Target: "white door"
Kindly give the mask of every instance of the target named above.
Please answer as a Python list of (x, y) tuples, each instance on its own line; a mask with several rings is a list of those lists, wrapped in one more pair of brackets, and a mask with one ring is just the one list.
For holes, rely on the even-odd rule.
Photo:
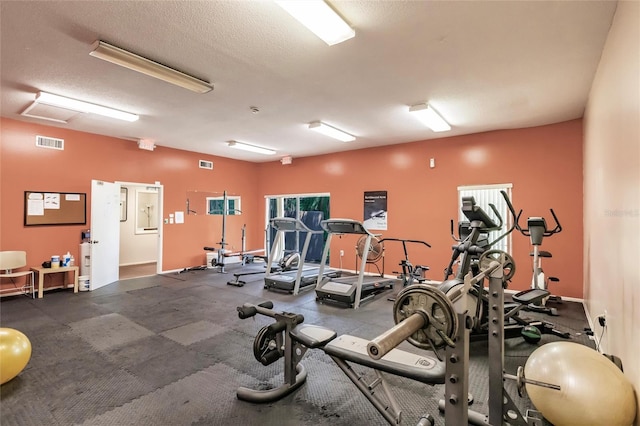
[(120, 183), (115, 183), (92, 180), (91, 205), (91, 221), (90, 290), (94, 290), (118, 280), (119, 274), (120, 200)]

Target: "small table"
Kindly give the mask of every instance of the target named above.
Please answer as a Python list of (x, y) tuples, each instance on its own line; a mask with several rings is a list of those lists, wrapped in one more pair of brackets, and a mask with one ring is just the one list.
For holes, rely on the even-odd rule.
[[(51, 268), (37, 267), (31, 267), (31, 270), (38, 274), (38, 298), (43, 298), (43, 289), (44, 277), (46, 274), (57, 273), (65, 273), (65, 282), (66, 280), (66, 272), (74, 272), (74, 281), (73, 283), (74, 293), (77, 293), (79, 288), (79, 266), (68, 266), (66, 267)], [(69, 284), (64, 284), (64, 288), (68, 288)]]

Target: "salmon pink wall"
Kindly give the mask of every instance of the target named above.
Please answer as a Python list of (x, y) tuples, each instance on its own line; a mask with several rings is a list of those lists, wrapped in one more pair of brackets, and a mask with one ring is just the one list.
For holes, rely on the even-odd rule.
[[(175, 211), (185, 211), (187, 195), (196, 192), (221, 195), (223, 190), (242, 197), (243, 214), (227, 219), (227, 240), (233, 250), (240, 249), (242, 224), (248, 224), (247, 245), (262, 246), (263, 233), (262, 216), (257, 215), (259, 205), (256, 184), (257, 171), (255, 164), (173, 149), (158, 147), (152, 152), (138, 149), (136, 142), (6, 119), (2, 119), (0, 146), (0, 181), (1, 195), (0, 218), (0, 250), (27, 250), (29, 264), (38, 265), (54, 254), (61, 254), (69, 250), (77, 256), (81, 231), (90, 227), (90, 202), (91, 180), (151, 183), (158, 181), (164, 186), (164, 217)], [(204, 216), (204, 205), (198, 207), (192, 202), (191, 207), (201, 214), (185, 216), (185, 224), (164, 225), (163, 263), (162, 269), (166, 271), (205, 264), (203, 246), (214, 246), (221, 239), (221, 217)], [(87, 193), (87, 224), (67, 226), (23, 226), (25, 190), (36, 191)], [(64, 151), (35, 147), (35, 135), (40, 135), (64, 139)], [(214, 170), (199, 169), (198, 164), (199, 159), (214, 161)]]
[[(77, 247), (83, 226), (23, 227), (23, 192), (28, 190), (90, 193), (90, 179), (148, 183), (159, 181), (164, 185), (164, 215), (186, 209), (186, 198), (227, 190), (229, 194), (242, 196), (242, 215), (227, 219), (227, 240), (232, 250), (241, 248), (241, 225), (247, 224), (247, 249), (262, 247), (265, 211), (264, 195), (327, 192), (331, 194), (331, 216), (363, 220), (363, 191), (388, 190), (388, 229), (382, 236), (425, 240), (432, 245), (431, 249), (410, 247), (410, 261), (430, 266), (429, 279), (440, 279), (450, 256), (449, 220), (457, 218), (457, 187), (461, 185), (512, 183), (515, 209), (524, 209), (524, 216), (549, 215), (548, 208), (553, 207), (562, 222), (564, 232), (546, 240), (543, 247), (554, 254), (553, 259), (545, 259), (545, 271), (561, 280), (552, 290), (563, 296), (582, 297), (582, 120), (534, 128), (499, 131), (294, 159), (293, 164), (284, 166), (277, 162), (255, 164), (160, 147), (153, 152), (139, 150), (134, 142), (3, 119), (1, 146), (1, 250), (24, 249), (28, 251), (30, 264), (38, 264), (49, 257)], [(185, 225), (164, 225), (163, 271), (204, 264), (202, 247), (220, 242), (221, 218), (201, 215), (185, 215)], [(514, 256), (519, 270), (511, 286), (514, 290), (527, 288), (531, 274), (528, 238), (513, 233)], [(355, 237), (333, 238), (332, 265), (339, 266), (338, 250), (344, 249), (343, 268), (354, 269)], [(65, 139), (65, 151), (35, 148), (34, 139), (37, 134)], [(389, 244), (385, 255), (387, 275), (397, 270), (402, 254), (400, 245)], [(213, 160), (214, 172), (197, 168), (198, 159)], [(429, 158), (435, 158), (436, 168), (429, 168)]]
[[(560, 278), (560, 283), (551, 287), (554, 293), (565, 296), (581, 298), (583, 285), (582, 262), (582, 119), (558, 124), (524, 129), (498, 131), (432, 140), (304, 158), (294, 158), (292, 165), (265, 163), (259, 165), (259, 193), (266, 195), (326, 192), (331, 193), (331, 216), (363, 220), (363, 191), (388, 191), (388, 231), (381, 231), (383, 237), (425, 240), (432, 248), (408, 247), (411, 263), (431, 266), (427, 278), (440, 280), (451, 255), (450, 219), (457, 219), (457, 186), (467, 185), (513, 183), (512, 197), (515, 208), (524, 210), (523, 217), (543, 215), (550, 221), (549, 207), (553, 208), (562, 223), (563, 232), (544, 240), (544, 249), (553, 253), (553, 259), (545, 259), (544, 268), (546, 273)], [(518, 271), (510, 288), (523, 289), (528, 288), (531, 278), (530, 240), (519, 233), (514, 233), (512, 239)], [(345, 250), (343, 268), (355, 269), (354, 247), (358, 237), (333, 238), (331, 266), (339, 266), (339, 250)], [(398, 263), (403, 257), (401, 245), (388, 244), (385, 253), (385, 273), (399, 270)], [(429, 158), (435, 158), (435, 168), (429, 168)]]

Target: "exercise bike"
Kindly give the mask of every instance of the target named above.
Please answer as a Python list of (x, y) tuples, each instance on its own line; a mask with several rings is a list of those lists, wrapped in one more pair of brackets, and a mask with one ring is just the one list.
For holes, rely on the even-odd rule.
[[(559, 282), (558, 277), (546, 277), (542, 268), (542, 258), (552, 258), (551, 252), (539, 250), (544, 237), (549, 237), (562, 231), (562, 228), (553, 209), (549, 209), (555, 222), (555, 227), (548, 230), (546, 221), (544, 217), (529, 217), (527, 220), (527, 227), (524, 228), (519, 225), (519, 220), (522, 213), (522, 209), (518, 214), (516, 220), (516, 228), (525, 236), (530, 237), (530, 241), (533, 247), (533, 252), (530, 253), (533, 259), (533, 272), (531, 284), (531, 289), (542, 289), (548, 291), (549, 289), (548, 282)], [(561, 297), (550, 295), (541, 300), (539, 304), (530, 304), (527, 309), (533, 311), (548, 314), (554, 316), (558, 315), (556, 308), (546, 306), (547, 301), (562, 302)]]
[[(378, 241), (379, 243), (383, 243), (387, 241), (392, 241), (401, 242), (403, 247), (404, 257), (400, 262), (401, 272), (393, 271), (401, 281), (402, 287), (403, 288), (414, 283), (422, 283), (426, 281), (425, 273), (430, 269), (429, 266), (423, 265), (413, 265), (409, 259), (407, 247), (407, 243), (418, 244), (431, 248), (431, 245), (424, 241), (407, 239), (389, 238), (384, 238)], [(391, 296), (386, 299), (390, 301), (394, 301), (396, 296)]]

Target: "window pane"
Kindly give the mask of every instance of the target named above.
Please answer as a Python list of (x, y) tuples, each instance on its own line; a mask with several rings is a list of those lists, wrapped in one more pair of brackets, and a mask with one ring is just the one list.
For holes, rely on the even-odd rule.
[[(468, 221), (461, 210), (462, 204), (462, 197), (473, 196), (477, 205), (478, 205), (499, 225), (501, 217), (503, 224), (501, 229), (497, 231), (493, 231), (489, 233), (489, 241), (494, 241), (506, 232), (509, 228), (513, 220), (509, 213), (507, 205), (500, 192), (505, 190), (510, 197), (510, 189), (511, 185), (506, 185), (502, 187), (492, 185), (485, 187), (480, 186), (471, 188), (459, 188), (458, 194), (459, 206), (459, 221)], [(510, 254), (510, 236), (507, 236), (496, 243), (490, 248), (504, 251)], [(500, 215), (499, 219), (489, 205), (493, 204)]]

